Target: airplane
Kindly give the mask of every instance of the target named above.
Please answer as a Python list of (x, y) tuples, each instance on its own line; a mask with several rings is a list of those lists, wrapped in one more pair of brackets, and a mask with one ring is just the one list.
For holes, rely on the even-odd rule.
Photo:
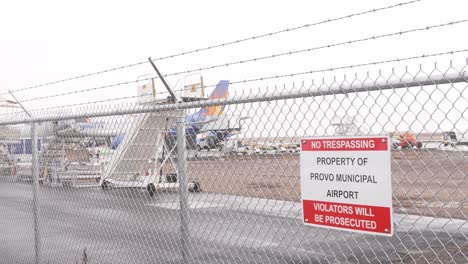
[[(105, 121), (105, 118), (83, 118), (47, 123), (44, 124), (45, 131), (39, 135), (40, 141), (42, 144), (42, 138), (48, 136), (56, 135), (80, 137), (86, 137), (106, 139), (110, 148), (116, 150), (125, 137), (120, 125), (129, 122), (127, 115), (117, 121), (114, 119), (112, 124)], [(216, 143), (225, 139), (235, 131), (228, 129), (213, 129), (208, 131), (202, 129), (209, 127), (208, 123), (214, 122), (224, 115), (225, 105), (203, 107), (196, 112), (185, 117), (186, 127), (186, 133), (189, 145), (192, 141), (195, 145), (197, 135), (202, 133), (211, 137), (216, 138)], [(228, 97), (229, 80), (220, 80), (208, 98), (209, 100), (216, 99), (223, 99)], [(167, 134), (171, 141), (175, 141), (176, 137), (176, 127), (171, 127)], [(25, 128), (24, 135), (28, 134), (29, 128)], [(116, 122), (121, 124), (114, 124)]]
[[(125, 133), (122, 133), (122, 125), (132, 121), (130, 116), (122, 116), (117, 120), (114, 118), (112, 123), (106, 122), (106, 118), (81, 118), (55, 122), (46, 123), (47, 130), (46, 135), (39, 135), (40, 138), (51, 135), (70, 137), (78, 137), (82, 138), (87, 137), (102, 140), (106, 140), (111, 149), (116, 150), (125, 137)], [(202, 129), (207, 123), (215, 121), (219, 117), (224, 115), (224, 110), (225, 106), (211, 106), (201, 108), (198, 112), (187, 115), (185, 119), (186, 124), (186, 133), (188, 138), (192, 138), (194, 143), (197, 134), (200, 134)], [(225, 80), (221, 80), (207, 99), (218, 99), (227, 98), (228, 94), (229, 81)], [(167, 137), (176, 140), (176, 127), (170, 127)], [(29, 131), (29, 127), (24, 132), (25, 136)]]
[[(199, 134), (201, 130), (207, 123), (212, 122), (218, 119), (219, 117), (224, 115), (225, 105), (219, 105), (215, 106), (209, 106), (201, 108), (197, 113), (190, 114), (185, 117), (186, 129), (186, 134), (189, 135), (195, 134)], [(208, 98), (209, 100), (218, 99), (224, 99), (228, 97), (229, 80), (221, 80), (216, 86), (212, 93)], [(176, 137), (176, 128), (172, 127), (169, 131), (168, 135), (172, 137)]]
[[(107, 145), (112, 149), (117, 149), (125, 137), (125, 133), (122, 133), (121, 125), (129, 122), (128, 116), (124, 116), (117, 120), (113, 119), (111, 123), (106, 122), (106, 119), (100, 118), (81, 118), (55, 122), (49, 124), (45, 124), (48, 129), (48, 136), (56, 135), (57, 136), (64, 136), (68, 138), (74, 137), (83, 138), (87, 137), (96, 139), (100, 141), (103, 140), (107, 141)], [(227, 117), (219, 118), (224, 116), (225, 105), (210, 106), (203, 107), (196, 112), (185, 117), (187, 141), (188, 146), (194, 148), (197, 141), (197, 135), (202, 134), (210, 136), (210, 141), (221, 142), (226, 139), (236, 131), (218, 124), (224, 122)], [(220, 99), (228, 98), (229, 80), (221, 80), (210, 95), (207, 100)], [(175, 143), (177, 136), (177, 132), (175, 127), (170, 127), (167, 136), (169, 143)]]
[[(186, 129), (187, 146), (192, 149), (197, 148), (207, 148), (205, 147), (201, 147), (200, 138), (206, 142), (212, 142), (205, 146), (209, 148), (219, 147), (221, 143), (240, 130), (237, 126), (234, 128), (229, 126), (229, 118), (224, 115), (225, 105), (217, 105), (211, 106), (203, 107), (196, 112), (185, 117)], [(228, 97), (229, 81), (227, 80), (221, 80), (207, 99), (209, 100), (218, 99), (224, 99)], [(171, 127), (167, 134), (167, 138), (169, 146), (173, 146), (177, 137), (177, 132), (175, 127)]]

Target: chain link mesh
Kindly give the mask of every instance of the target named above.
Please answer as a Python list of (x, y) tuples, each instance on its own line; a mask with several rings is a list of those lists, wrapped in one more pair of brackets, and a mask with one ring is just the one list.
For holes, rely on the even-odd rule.
[[(0, 251), (6, 263), (334, 263), (468, 263), (468, 145), (468, 92), (464, 68), (434, 66), (429, 72), (423, 70), (383, 73), (326, 82), (270, 88), (266, 90), (245, 92), (239, 98), (174, 104), (166, 102), (147, 102), (143, 105), (90, 105), (79, 109), (43, 110), (32, 113), (36, 126), (35, 137), (32, 133), (28, 115), (12, 115), (1, 127), (2, 141), (0, 234), (3, 244)], [(391, 161), (395, 234), (391, 238), (311, 227), (302, 224), (299, 158), (301, 138), (332, 135), (391, 135), (393, 148)], [(37, 184), (33, 180), (33, 140), (38, 140)], [(183, 139), (186, 146), (184, 150), (177, 148)], [(200, 119), (201, 112), (213, 118)], [(37, 199), (32, 196), (37, 185)]]

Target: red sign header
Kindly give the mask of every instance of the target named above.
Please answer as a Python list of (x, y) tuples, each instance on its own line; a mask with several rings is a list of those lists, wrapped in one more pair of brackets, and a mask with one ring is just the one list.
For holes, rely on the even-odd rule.
[(305, 139), (301, 140), (301, 150), (304, 151), (382, 151), (388, 149), (387, 137), (371, 137), (367, 138), (363, 137), (359, 137), (357, 138), (335, 138), (313, 139)]

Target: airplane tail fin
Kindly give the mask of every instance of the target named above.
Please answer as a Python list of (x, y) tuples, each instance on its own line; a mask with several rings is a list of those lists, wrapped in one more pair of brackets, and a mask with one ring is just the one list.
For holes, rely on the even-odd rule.
[[(228, 96), (229, 81), (227, 80), (221, 80), (216, 86), (215, 88), (208, 98), (210, 100), (227, 98)], [(224, 111), (225, 105), (219, 105), (215, 106), (204, 107), (199, 111), (199, 115), (204, 116), (220, 116), (224, 114)]]

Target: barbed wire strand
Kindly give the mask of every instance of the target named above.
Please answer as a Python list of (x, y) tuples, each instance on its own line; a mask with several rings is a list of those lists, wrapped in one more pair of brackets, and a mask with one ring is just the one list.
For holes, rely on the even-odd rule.
[[(322, 69), (290, 73), (279, 75), (269, 76), (243, 80), (233, 81), (228, 82), (230, 85), (237, 84), (241, 84), (258, 81), (263, 81), (272, 79), (276, 79), (288, 77), (292, 77), (309, 74), (324, 72), (329, 72), (338, 70), (349, 69), (368, 66), (372, 66), (389, 63), (396, 62), (400, 62), (433, 57), (448, 55), (453, 55), (459, 53), (468, 52), (468, 49), (464, 49), (460, 50), (450, 51), (428, 54), (424, 54), (417, 56), (412, 56), (403, 58), (399, 58), (377, 61), (370, 62), (366, 63), (355, 64), (343, 66), (333, 67)], [(137, 95), (135, 96), (128, 96), (108, 99), (89, 102), (85, 102), (73, 104), (50, 107), (41, 108), (35, 109), (30, 110), (31, 112), (48, 110), (71, 107), (89, 105), (100, 103), (110, 102), (131, 99), (143, 98), (149, 95)], [(8, 115), (12, 115), (16, 114), (23, 113), (23, 111), (19, 111), (10, 113), (0, 114), (0, 116)], [(156, 95), (164, 95), (162, 94), (170, 95), (167, 91), (163, 92), (156, 93)], [(205, 88), (216, 87), (216, 84), (203, 86)], [(175, 90), (180, 92), (182, 90)], [(151, 78), (147, 79), (150, 80)]]
[[(324, 24), (338, 21), (352, 18), (391, 9), (393, 8), (400, 7), (423, 1), (424, 0), (413, 0), (411, 1), (403, 2), (379, 8), (376, 8), (360, 12), (334, 18), (327, 19), (317, 22), (300, 26), (293, 27), (262, 34), (214, 45), (175, 54), (151, 59), (154, 61), (159, 61), (179, 57), (191, 54), (228, 46), (241, 43), (248, 41), (255, 40), (280, 34), (294, 31)], [(10, 92), (20, 92), (61, 83), (79, 79), (94, 76), (137, 66), (148, 63), (148, 60), (134, 63), (86, 74), (76, 76), (32, 86), (14, 90)], [(10, 93), (8, 92), (3, 92), (5, 93), (0, 93), (1, 96)]]
[[(455, 25), (468, 22), (468, 20), (460, 20), (456, 21), (440, 24), (418, 28), (390, 33), (368, 37), (347, 41), (324, 45), (316, 47), (281, 53), (237, 61), (209, 66), (200, 68), (177, 72), (165, 75), (165, 77), (173, 76), (206, 70), (210, 70), (221, 67), (227, 67), (252, 62), (257, 62), (263, 60), (272, 59), (284, 56), (301, 54), (302, 53), (315, 51), (323, 49), (332, 48), (344, 45), (351, 45), (357, 43), (391, 37), (395, 36), (399, 36), (422, 31), (426, 31), (438, 28)], [(36, 97), (22, 101), (22, 103), (63, 96), (86, 92), (99, 90), (113, 87), (152, 79), (153, 78), (149, 78), (136, 81), (129, 81), (86, 89), (68, 92), (45, 96)], [(158, 79), (156, 76), (154, 79)]]

